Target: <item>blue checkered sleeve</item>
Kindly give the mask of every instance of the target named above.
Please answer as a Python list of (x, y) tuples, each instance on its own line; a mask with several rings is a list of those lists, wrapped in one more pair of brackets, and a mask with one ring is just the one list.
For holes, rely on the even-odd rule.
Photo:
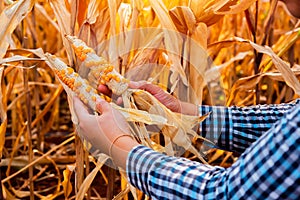
[(300, 102), (300, 98), (290, 103), (281, 104), (263, 105), (252, 106), (246, 107), (238, 107), (234, 106), (230, 107), (214, 106), (209, 106), (205, 105), (199, 106), (199, 114), (202, 115), (210, 113), (209, 117), (203, 121), (200, 125), (200, 134), (204, 137), (215, 143), (219, 148), (230, 151), (241, 153), (255, 141), (264, 133), (271, 128), (273, 124), (277, 121), (289, 110), (293, 107)]
[(299, 157), (300, 153), (300, 106), (294, 106), (286, 115), (279, 120), (266, 132), (250, 145), (233, 165), (229, 168), (213, 167), (186, 159), (167, 156), (156, 152), (147, 147), (141, 145), (134, 148), (129, 154), (127, 161), (127, 173), (130, 183), (138, 188), (154, 199), (226, 199), (298, 199), (300, 195), (300, 161)]

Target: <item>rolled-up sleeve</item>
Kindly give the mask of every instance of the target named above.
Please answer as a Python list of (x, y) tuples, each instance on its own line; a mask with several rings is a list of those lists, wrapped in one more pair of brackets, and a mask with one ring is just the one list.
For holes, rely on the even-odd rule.
[(129, 182), (136, 187), (148, 195), (153, 199), (170, 199), (174, 200), (191, 199), (252, 199), (298, 199), (300, 195), (300, 161), (299, 157), (300, 153), (300, 106), (296, 106), (278, 121), (266, 132), (254, 142), (247, 149), (232, 166), (228, 168), (216, 167), (207, 165), (184, 158), (173, 157), (164, 155), (144, 146), (139, 145), (131, 150), (128, 156), (126, 169)]
[(200, 125), (200, 134), (204, 137), (215, 143), (217, 147), (226, 150), (235, 152), (242, 153), (255, 141), (264, 133), (270, 129), (274, 124), (276, 122), (282, 118), (288, 111), (296, 105), (299, 104), (300, 100), (298, 99), (290, 103), (277, 104), (265, 105), (260, 105), (245, 107), (238, 107), (234, 106), (230, 107), (216, 106), (206, 106), (208, 105), (199, 106), (199, 111), (200, 115), (210, 114)]

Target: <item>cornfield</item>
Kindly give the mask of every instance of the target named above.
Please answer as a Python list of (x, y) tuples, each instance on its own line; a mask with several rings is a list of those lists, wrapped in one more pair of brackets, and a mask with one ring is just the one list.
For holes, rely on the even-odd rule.
[[(76, 131), (72, 107), (68, 103), (68, 94), (77, 85), (70, 79), (64, 79), (67, 72), (56, 71), (54, 67), (63, 66), (74, 77), (78, 76), (87, 79), (95, 94), (98, 82), (88, 79), (91, 71), (96, 76), (99, 71), (87, 67), (88, 54), (92, 52), (94, 58), (105, 59), (106, 73), (101, 83), (115, 82), (114, 90), (121, 89), (122, 79), (135, 81), (146, 80), (161, 87), (183, 101), (199, 104), (231, 106), (242, 106), (288, 102), (298, 97), (300, 93), (300, 84), (297, 77), (300, 73), (299, 63), (300, 57), (299, 39), (300, 35), (300, 21), (290, 15), (284, 3), (277, 0), (175, 0), (171, 1), (163, 0), (83, 0), (79, 1), (65, 0), (1, 0), (0, 5), (0, 93), (1, 97), (0, 108), (1, 125), (0, 130), (0, 178), (1, 182), (0, 199), (150, 199), (146, 195), (129, 185), (124, 171), (109, 167), (109, 158), (102, 154), (97, 158), (90, 152), (87, 144)], [(201, 148), (201, 155), (197, 154), (196, 145), (187, 147), (192, 141), (179, 141), (178, 135), (188, 138), (188, 134), (195, 136), (192, 130), (193, 126), (206, 118), (196, 119), (166, 111), (168, 120), (179, 121), (177, 125), (183, 128), (174, 135), (164, 136), (159, 133), (139, 136), (140, 141), (158, 151), (173, 155), (179, 145), (188, 151), (180, 152), (180, 156), (214, 165), (228, 167), (237, 159), (238, 155), (213, 148)], [(137, 122), (134, 127), (138, 134), (146, 133), (144, 124), (161, 124), (160, 112), (150, 113), (151, 108), (156, 106), (157, 111), (166, 109), (158, 103), (143, 105), (143, 98), (154, 100), (151, 96), (141, 91), (123, 94), (124, 104), (130, 105), (134, 102), (148, 108), (142, 111), (138, 107), (124, 108), (114, 106), (126, 115), (130, 113), (128, 120)], [(84, 43), (85, 47), (79, 47), (70, 41), (73, 37)], [(165, 144), (171, 139), (174, 143), (172, 148), (167, 148)], [(88, 96), (90, 103), (95, 98)], [(104, 96), (109, 102), (114, 100)], [(91, 89), (84, 85), (86, 91)]]

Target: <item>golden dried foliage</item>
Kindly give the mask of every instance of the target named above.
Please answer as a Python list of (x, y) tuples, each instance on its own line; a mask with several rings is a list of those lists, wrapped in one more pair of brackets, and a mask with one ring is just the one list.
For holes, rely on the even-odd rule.
[[(141, 192), (128, 185), (124, 173), (115, 175), (102, 164), (94, 160), (84, 149), (79, 137), (74, 137), (70, 111), (62, 84), (54, 77), (62, 71), (56, 72), (50, 69), (58, 65), (67, 68), (64, 73), (88, 79), (92, 87), (100, 83), (108, 83), (112, 81), (116, 84), (121, 84), (123, 77), (129, 80), (148, 80), (171, 92), (181, 100), (199, 104), (246, 106), (261, 103), (274, 103), (287, 102), (298, 97), (300, 91), (298, 78), (300, 53), (299, 46), (299, 21), (290, 15), (281, 1), (233, 0), (173, 0), (125, 0), (108, 1), (86, 0), (79, 1), (53, 0), (20, 0), (16, 1), (4, 0), (0, 2), (0, 71), (1, 94), (0, 111), (1, 123), (0, 130), (1, 180), (4, 196), (8, 199), (36, 198), (41, 199), (82, 199), (112, 197), (120, 198), (148, 199)], [(172, 149), (166, 149), (164, 145), (172, 138), (175, 143), (186, 147), (191, 141), (181, 139), (196, 135), (186, 130), (197, 122), (166, 110), (149, 94), (139, 91), (132, 91), (124, 100), (124, 105), (135, 105), (123, 108), (116, 105), (114, 106), (134, 121), (147, 123), (177, 121), (180, 128), (182, 121), (190, 121), (178, 131), (172, 132), (173, 127), (164, 126), (161, 133), (152, 133), (150, 137), (143, 123), (133, 125), (137, 138), (143, 138), (142, 142), (156, 150), (172, 154)], [(236, 158), (231, 153), (213, 149), (209, 149), (206, 154), (208, 163), (228, 167)], [(85, 42), (87, 48), (75, 49), (65, 35), (74, 36)], [(105, 72), (100, 77), (97, 71), (97, 55), (105, 60)], [(69, 78), (64, 78), (63, 82), (72, 88), (82, 86)], [(189, 149), (182, 155), (194, 160), (198, 151)], [(121, 184), (114, 187), (115, 191), (107, 186), (112, 185), (117, 176), (121, 178)], [(83, 84), (85, 95), (90, 95), (91, 91), (98, 95), (96, 91)], [(91, 51), (95, 55), (89, 60)], [(77, 173), (72, 173), (74, 165)]]

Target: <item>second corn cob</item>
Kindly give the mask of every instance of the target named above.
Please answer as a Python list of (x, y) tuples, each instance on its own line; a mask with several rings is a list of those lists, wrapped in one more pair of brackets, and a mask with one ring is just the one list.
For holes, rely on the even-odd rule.
[(71, 44), (76, 55), (80, 59), (84, 66), (90, 69), (88, 76), (90, 83), (96, 88), (100, 84), (107, 85), (111, 89), (113, 94), (120, 95), (126, 91), (128, 87), (128, 80), (126, 79), (115, 70), (113, 65), (112, 65), (102, 57), (97, 55), (94, 50), (89, 47), (81, 40), (74, 36), (66, 35), (66, 37)]

